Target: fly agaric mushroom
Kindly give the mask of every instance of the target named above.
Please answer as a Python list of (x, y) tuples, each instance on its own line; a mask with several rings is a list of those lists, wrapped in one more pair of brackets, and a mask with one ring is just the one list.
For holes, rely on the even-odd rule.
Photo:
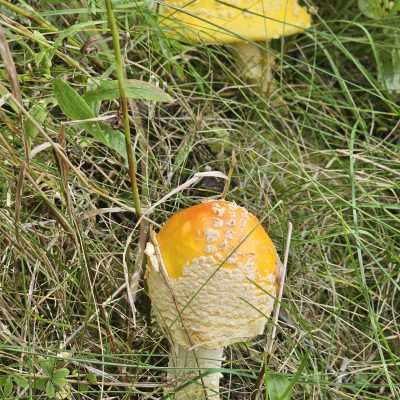
[[(262, 333), (267, 319), (272, 310), (277, 289), (278, 265), (279, 260), (274, 245), (256, 217), (240, 206), (224, 200), (214, 200), (187, 208), (173, 215), (155, 236), (154, 244), (148, 244), (146, 251), (149, 261), (147, 273), (147, 284), (155, 315), (171, 343), (168, 378), (178, 389), (175, 395), (175, 400), (219, 400), (219, 384), (223, 347)], [(185, 382), (191, 382), (180, 389)]]
[(199, 0), (195, 1), (179, 0), (164, 0), (160, 8), (161, 15), (165, 17), (161, 22), (168, 29), (167, 34), (189, 42), (212, 44), (231, 44), (236, 50), (245, 77), (250, 80), (261, 83), (261, 87), (265, 92), (271, 80), (273, 59), (262, 47), (251, 42), (267, 42), (271, 40), (301, 32), (310, 27), (312, 18), (305, 8), (300, 6), (296, 0), (229, 0), (225, 1), (211, 0)]

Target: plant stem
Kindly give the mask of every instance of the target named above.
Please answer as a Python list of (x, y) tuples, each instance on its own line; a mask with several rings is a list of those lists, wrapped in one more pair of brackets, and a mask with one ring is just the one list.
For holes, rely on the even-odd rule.
[(128, 100), (124, 84), (125, 78), (125, 70), (120, 48), (118, 27), (113, 13), (111, 0), (105, 0), (108, 22), (112, 35), (116, 69), (119, 89), (123, 120), (123, 124), (125, 139), (128, 162), (128, 167), (134, 206), (136, 212), (137, 218), (140, 218), (142, 214), (140, 197), (137, 179), (137, 166), (134, 152), (133, 151), (130, 133), (130, 127), (128, 109)]

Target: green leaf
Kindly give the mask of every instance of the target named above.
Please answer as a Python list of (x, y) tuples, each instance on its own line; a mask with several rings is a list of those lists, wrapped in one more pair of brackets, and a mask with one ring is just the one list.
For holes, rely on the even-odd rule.
[[(38, 102), (31, 108), (30, 113), (32, 117), (38, 124), (42, 124), (46, 118), (48, 113), (44, 103), (42, 102)], [(38, 130), (29, 118), (24, 121), (24, 129), (27, 136), (30, 141), (31, 141), (35, 138), (38, 133)]]
[(400, 1), (398, 0), (396, 0), (392, 3), (390, 11), (390, 16), (397, 16), (400, 10)]
[(87, 375), (87, 379), (89, 383), (93, 384), (97, 384), (97, 379), (96, 374), (92, 373), (88, 373)]
[(66, 378), (70, 373), (69, 369), (65, 368), (60, 368), (56, 370), (55, 370), (53, 374), (53, 378)]
[(394, 92), (400, 92), (400, 51), (397, 47), (390, 52), (386, 51), (381, 55), (381, 79), (385, 86), (387, 90)]
[(35, 380), (33, 386), (34, 388), (39, 390), (44, 391), (46, 387), (46, 385), (49, 380), (48, 378), (39, 378)]
[(59, 368), (61, 369), (57, 369), (53, 374), (52, 379), (53, 384), (57, 386), (61, 387), (67, 384), (68, 383), (66, 379), (66, 378), (69, 374), (69, 370), (66, 368)]
[(26, 389), (29, 387), (29, 383), (27, 379), (24, 377), (20, 375), (13, 375), (13, 379), (16, 385), (24, 389)]
[[(174, 99), (161, 89), (149, 83), (138, 80), (134, 80), (125, 80), (125, 89), (128, 97), (134, 99), (138, 99), (157, 102), (170, 102)], [(120, 97), (119, 93), (118, 80), (102, 80), (97, 88), (89, 91), (83, 96), (88, 103), (99, 101), (117, 99)]]
[(368, 17), (374, 19), (380, 19), (386, 16), (388, 13), (386, 10), (386, 6), (387, 0), (358, 0), (358, 5), (361, 12)]
[(46, 393), (49, 398), (54, 398), (55, 396), (56, 391), (54, 386), (52, 382), (50, 381), (48, 381), (46, 385)]
[(290, 400), (292, 395), (293, 390), (293, 386), (290, 379), (284, 375), (275, 375), (267, 373), (265, 377), (265, 385), (267, 390), (268, 398), (270, 400)]
[(3, 387), (3, 394), (6, 396), (4, 397), (9, 397), (11, 395), (13, 387), (13, 384), (11, 375), (9, 376), (8, 376)]
[(55, 79), (53, 82), (54, 93), (57, 100), (58, 104), (63, 112), (72, 120), (84, 120), (94, 118), (95, 116), (86, 101), (80, 96), (78, 92), (73, 89), (70, 85), (61, 79)]
[(86, 383), (78, 383), (78, 392), (83, 393), (87, 392), (89, 389), (89, 385)]
[(295, 374), (293, 375), (280, 375), (272, 374), (267, 371), (266, 370), (265, 377), (266, 397), (270, 400), (290, 400), (292, 395), (293, 390), (293, 386), (298, 382), (301, 374), (305, 367), (307, 360), (307, 354), (305, 354)]
[(38, 31), (34, 30), (32, 36), (38, 45), (40, 50), (39, 52), (35, 52), (33, 56), (36, 62), (37, 68), (43, 67), (44, 69), (43, 73), (51, 77), (52, 60), (55, 54), (56, 49), (51, 46), (44, 35)]
[[(53, 46), (57, 49), (60, 47), (65, 39), (72, 38), (76, 33), (80, 33), (84, 31), (88, 31), (90, 27), (91, 28), (97, 25), (103, 24), (103, 21), (85, 21), (87, 22), (78, 23), (68, 27), (68, 28), (60, 32), (58, 36), (55, 41)], [(65, 1), (61, 0), (60, 3)]]
[(110, 126), (103, 123), (95, 122), (83, 122), (88, 119), (95, 118), (94, 114), (90, 107), (84, 99), (84, 98), (67, 83), (60, 79), (55, 79), (53, 83), (55, 96), (62, 111), (72, 120), (83, 120), (81, 123), (82, 127), (95, 139), (118, 153), (126, 162), (127, 158), (125, 140), (124, 135), (120, 131), (112, 129)]
[(56, 359), (54, 358), (49, 358), (38, 361), (40, 362), (38, 363), (48, 376), (51, 376), (55, 367), (56, 363)]
[(113, 129), (109, 126), (103, 123), (99, 123), (95, 128), (91, 128), (90, 131), (86, 126), (85, 129), (91, 133), (93, 137), (106, 146), (111, 149), (115, 151), (127, 162), (126, 144), (124, 135), (120, 131)]

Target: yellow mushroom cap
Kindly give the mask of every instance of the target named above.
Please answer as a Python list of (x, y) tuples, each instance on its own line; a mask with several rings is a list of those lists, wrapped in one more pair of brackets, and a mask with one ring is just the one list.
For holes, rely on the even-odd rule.
[(168, 220), (157, 235), (157, 240), (162, 259), (162, 267), (166, 276), (160, 275), (160, 267), (151, 262), (148, 268), (147, 281), (150, 296), (158, 320), (175, 342), (188, 347), (194, 344), (210, 348), (216, 348), (261, 333), (272, 308), (277, 288), (278, 266), (278, 258), (274, 245), (256, 217), (243, 208), (231, 202), (216, 200), (193, 206), (177, 213)]
[(162, 17), (161, 24), (170, 29), (169, 34), (193, 42), (218, 43), (234, 43), (242, 41), (264, 41), (294, 34), (309, 28), (311, 24), (311, 17), (305, 8), (300, 6), (296, 0), (228, 0), (224, 1), (212, 0), (199, 0), (195, 1), (179, 0), (164, 0), (160, 10)]

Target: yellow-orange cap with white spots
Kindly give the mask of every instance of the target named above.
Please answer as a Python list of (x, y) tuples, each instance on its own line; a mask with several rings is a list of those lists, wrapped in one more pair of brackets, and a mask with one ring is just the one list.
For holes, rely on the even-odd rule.
[(223, 263), (222, 268), (238, 268), (245, 258), (254, 257), (257, 270), (260, 277), (276, 273), (276, 253), (273, 243), (256, 217), (244, 208), (227, 201), (220, 200), (206, 202), (183, 210), (177, 213), (170, 218), (158, 233), (157, 238), (168, 274), (172, 278), (182, 277), (184, 266), (201, 256), (210, 256), (217, 265)]

